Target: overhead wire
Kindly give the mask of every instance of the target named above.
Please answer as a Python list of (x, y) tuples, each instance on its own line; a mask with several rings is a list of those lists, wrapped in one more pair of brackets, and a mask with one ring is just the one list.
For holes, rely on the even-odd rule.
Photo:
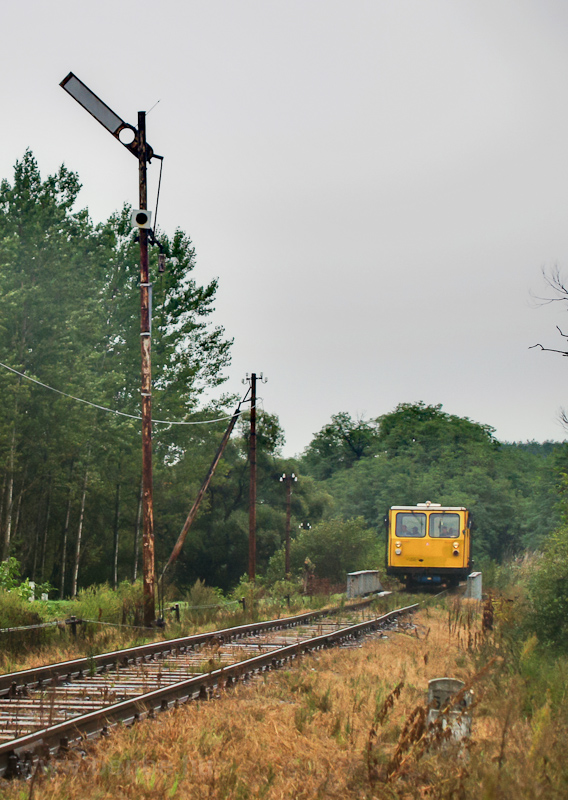
[(163, 157), (159, 157), (160, 159), (160, 167), (158, 183), (157, 192), (156, 203), (154, 217), (154, 230), (157, 234), (158, 227), (157, 226), (157, 220), (160, 192), (162, 176), (163, 162), (164, 161)]
[[(77, 397), (48, 385), (5, 364), (0, 362), (1, 367), (29, 381), (58, 394), (102, 411), (135, 420), (142, 420), (141, 416), (126, 413)], [(152, 419), (153, 423), (168, 425), (189, 425), (210, 424), (227, 420), (233, 418), (234, 414), (224, 416), (207, 420), (179, 421)]]

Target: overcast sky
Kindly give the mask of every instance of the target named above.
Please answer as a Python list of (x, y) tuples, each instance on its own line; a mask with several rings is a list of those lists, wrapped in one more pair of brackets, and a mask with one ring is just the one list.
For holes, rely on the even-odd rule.
[[(565, 439), (557, 414), (568, 402), (568, 361), (528, 347), (536, 342), (561, 348), (555, 324), (568, 331), (568, 305), (535, 306), (529, 295), (545, 292), (540, 270), (558, 266), (568, 278), (568, 4), (563, 0), (174, 0), (151, 1), (4, 0), (2, 7), (1, 94), (3, 120), (0, 176), (11, 179), (14, 163), (30, 146), (45, 177), (63, 162), (82, 179), (81, 202), (99, 222), (126, 202), (137, 205), (137, 166), (134, 158), (58, 86), (71, 70), (123, 118), (136, 125), (137, 111), (153, 109), (147, 119), (148, 142), (165, 157), (158, 223), (169, 234), (178, 226), (189, 232), (197, 251), (196, 281), (220, 280), (215, 319), (235, 341), (225, 390), (240, 393), (245, 372), (264, 372), (269, 382), (258, 389), (266, 410), (278, 415), (287, 436), (286, 454), (298, 453), (337, 411), (375, 418), (403, 402), (442, 403), (445, 411), (494, 426), (500, 440)], [(151, 207), (155, 202), (159, 162), (150, 164)]]

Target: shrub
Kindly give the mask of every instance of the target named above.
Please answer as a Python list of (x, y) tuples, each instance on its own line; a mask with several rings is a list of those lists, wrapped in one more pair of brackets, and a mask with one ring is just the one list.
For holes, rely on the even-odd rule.
[[(358, 570), (377, 568), (381, 562), (380, 546), (375, 532), (368, 528), (363, 517), (349, 520), (335, 519), (320, 522), (311, 529), (301, 531), (297, 537), (291, 542), (290, 559), (292, 575), (301, 574), (306, 558), (315, 566), (315, 577), (326, 579), (336, 584), (345, 582), (347, 573)], [(280, 550), (274, 555), (269, 565), (268, 574), (273, 581), (283, 577), (284, 551)]]
[(568, 653), (568, 527), (562, 527), (550, 536), (539, 563), (529, 581), (528, 586), (530, 605), (527, 621), (530, 629), (534, 631), (541, 642)]
[(17, 593), (10, 591), (0, 590), (0, 628), (4, 629), (7, 628), (39, 624), (44, 621), (38, 610), (39, 607), (32, 604), (26, 599), (21, 598)]
[(141, 581), (133, 584), (127, 581), (122, 581), (116, 591), (106, 584), (81, 589), (73, 602), (72, 613), (86, 620), (91, 620), (138, 626), (142, 624), (143, 597)]
[(0, 629), (4, 629), (0, 636), (0, 651), (3, 655), (19, 653), (39, 646), (54, 636), (55, 627), (6, 632), (5, 629), (39, 625), (45, 621), (41, 613), (43, 609), (41, 605), (30, 603), (27, 599), (23, 599), (17, 592), (0, 589)]
[(216, 618), (223, 603), (223, 595), (221, 590), (217, 588), (207, 586), (204, 582), (198, 579), (186, 595), (187, 606), (184, 610), (184, 615), (195, 624), (202, 624), (210, 621)]

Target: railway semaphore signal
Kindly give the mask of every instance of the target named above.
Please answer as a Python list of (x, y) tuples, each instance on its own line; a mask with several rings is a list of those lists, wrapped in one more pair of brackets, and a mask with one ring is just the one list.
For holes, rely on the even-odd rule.
[[(151, 357), (151, 286), (149, 279), (148, 242), (155, 241), (151, 228), (151, 215), (147, 208), (147, 164), (154, 157), (160, 159), (146, 141), (146, 111), (138, 112), (138, 128), (123, 120), (81, 81), (71, 71), (60, 84), (76, 101), (137, 158), (139, 166), (139, 208), (133, 212), (133, 227), (137, 228), (140, 247), (141, 351), (142, 460), (143, 484), (143, 566), (144, 622), (147, 627), (155, 623), (155, 574), (152, 461)], [(163, 257), (160, 261), (160, 272), (163, 266)]]

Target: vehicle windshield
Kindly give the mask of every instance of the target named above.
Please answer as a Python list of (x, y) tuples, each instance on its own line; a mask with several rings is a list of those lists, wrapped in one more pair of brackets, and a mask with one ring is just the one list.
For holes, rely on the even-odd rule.
[(450, 513), (435, 513), (430, 515), (429, 526), (429, 536), (435, 538), (458, 538), (460, 534), (460, 522), (458, 514)]
[(425, 537), (426, 533), (426, 515), (423, 513), (398, 513), (396, 519), (396, 537)]

